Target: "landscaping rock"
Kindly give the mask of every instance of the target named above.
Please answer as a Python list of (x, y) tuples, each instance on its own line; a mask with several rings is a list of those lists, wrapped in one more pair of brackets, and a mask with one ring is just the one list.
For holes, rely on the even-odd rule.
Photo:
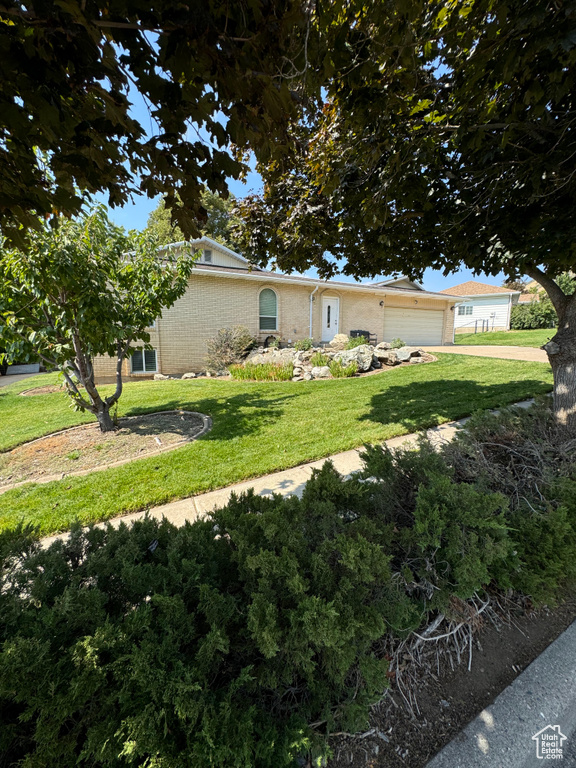
[(406, 362), (410, 361), (410, 358), (419, 355), (419, 350), (411, 347), (406, 346), (396, 350), (397, 357), (400, 362)]
[(375, 349), (378, 350), (388, 350), (392, 348), (390, 343), (385, 341), (376, 345)]
[(290, 379), (294, 382), (301, 381), (303, 380), (303, 377), (301, 376), (295, 376)]
[(264, 349), (259, 349), (250, 353), (247, 359), (250, 363), (259, 364), (269, 363), (276, 364), (283, 364), (290, 362), (294, 359), (295, 351), (289, 348), (283, 349), (268, 348)]
[(158, 381), (163, 380), (168, 380), (171, 378), (167, 375), (165, 375), (158, 373), (156, 374), (154, 374), (154, 380)]
[(347, 366), (354, 362), (357, 364), (359, 373), (367, 371), (371, 368), (373, 359), (374, 349), (371, 345), (364, 344), (352, 349), (339, 352), (334, 356), (334, 359), (340, 362), (343, 366)]
[(188, 373), (183, 374), (181, 378), (184, 380), (197, 378), (196, 377), (196, 373), (192, 372), (188, 372)]
[(379, 349), (375, 350), (375, 354), (382, 365), (393, 366), (399, 363), (398, 358), (395, 350), (390, 349), (390, 350)]
[(373, 354), (372, 363), (372, 368), (378, 369), (382, 367), (382, 365), (376, 354)]
[(308, 381), (312, 380), (313, 378), (311, 374), (311, 373), (308, 372), (303, 375), (303, 380)]
[(319, 379), (326, 378), (330, 378), (331, 374), (330, 370), (328, 366), (317, 366), (312, 368), (311, 373), (312, 378)]
[(336, 334), (333, 339), (329, 343), (330, 347), (335, 350), (345, 350), (349, 340), (348, 336), (345, 334)]

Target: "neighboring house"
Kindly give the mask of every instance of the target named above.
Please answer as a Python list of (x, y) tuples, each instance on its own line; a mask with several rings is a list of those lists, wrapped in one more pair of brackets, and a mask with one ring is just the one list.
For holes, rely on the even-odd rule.
[(494, 286), (475, 281), (469, 281), (440, 292), (453, 296), (457, 296), (461, 301), (455, 310), (454, 327), (455, 333), (459, 333), (506, 330), (510, 330), (510, 316), (512, 306), (518, 302), (521, 292), (502, 287)]
[[(368, 332), (379, 341), (401, 338), (410, 345), (440, 345), (453, 343), (454, 297), (425, 291), (421, 286), (403, 277), (371, 284), (322, 280), (267, 271), (250, 265), (246, 259), (210, 238), (205, 237), (189, 244), (202, 253), (194, 268), (187, 291), (172, 308), (166, 310), (149, 331), (153, 349), (138, 352), (123, 365), (126, 377), (146, 377), (155, 373), (176, 374), (205, 370), (206, 343), (222, 328), (243, 325), (263, 344), (270, 337), (276, 337), (286, 344), (311, 336), (316, 342), (328, 342), (337, 334), (359, 330)], [(115, 365), (113, 358), (95, 359), (95, 374), (99, 381), (114, 377)], [(185, 244), (177, 243), (167, 248), (178, 249)]]

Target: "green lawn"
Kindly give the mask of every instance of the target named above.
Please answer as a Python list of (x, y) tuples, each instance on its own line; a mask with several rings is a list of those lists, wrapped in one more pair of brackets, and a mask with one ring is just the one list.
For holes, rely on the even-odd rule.
[(540, 347), (548, 341), (556, 333), (555, 329), (537, 329), (539, 330), (516, 331), (502, 331), (473, 334), (455, 334), (455, 343), (465, 345), (486, 345)]
[[(358, 446), (415, 431), (470, 414), (473, 410), (502, 406), (551, 389), (552, 379), (549, 367), (543, 364), (442, 354), (438, 363), (394, 369), (378, 375), (356, 379), (293, 383), (253, 383), (211, 380), (172, 381), (128, 383), (120, 402), (120, 415), (181, 408), (200, 411), (213, 417), (213, 430), (200, 440), (170, 452), (86, 476), (70, 477), (43, 485), (31, 483), (0, 495), (0, 529), (11, 527), (23, 520), (33, 522), (45, 533), (68, 529), (75, 519), (85, 523), (100, 520), (224, 486)], [(28, 398), (19, 396), (17, 392), (53, 379), (45, 376), (40, 380), (28, 380), (0, 389), (1, 450), (61, 428), (90, 420), (85, 416), (72, 411), (64, 394), (57, 393)]]

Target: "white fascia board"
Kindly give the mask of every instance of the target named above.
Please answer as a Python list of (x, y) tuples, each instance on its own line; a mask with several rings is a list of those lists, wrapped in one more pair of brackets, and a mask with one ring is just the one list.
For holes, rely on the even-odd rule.
[(521, 292), (511, 291), (510, 293), (480, 294), (476, 294), (461, 296), (460, 298), (467, 300), (479, 299), (486, 298), (493, 298), (498, 297), (503, 298), (507, 298), (514, 295), (521, 295)]
[[(286, 277), (278, 278), (270, 274), (255, 272), (251, 274), (220, 271), (216, 271), (194, 266), (194, 273), (213, 276), (219, 276), (229, 278), (256, 280), (267, 280), (305, 287), (319, 287), (332, 288), (335, 290), (352, 290), (361, 292), (365, 294), (382, 294), (390, 296), (397, 295), (405, 295), (413, 298), (415, 294), (412, 290), (395, 289), (392, 293), (387, 293), (384, 287), (379, 287), (368, 285), (363, 286), (352, 283), (337, 283), (329, 281), (316, 281), (311, 278), (305, 281), (292, 279)], [(457, 297), (452, 297), (441, 294), (430, 293), (423, 291), (416, 294), (420, 298), (429, 298), (438, 300), (451, 301)]]
[(185, 246), (198, 247), (205, 245), (218, 249), (228, 255), (233, 257), (246, 264), (250, 263), (247, 259), (221, 243), (203, 235), (202, 238), (188, 241), (180, 241), (162, 246), (162, 248), (173, 248)]
[(373, 284), (376, 287), (381, 287), (389, 285), (406, 280), (410, 282), (418, 288), (418, 290), (426, 292), (421, 284), (405, 275), (401, 275), (401, 276), (387, 280), (378, 282)]

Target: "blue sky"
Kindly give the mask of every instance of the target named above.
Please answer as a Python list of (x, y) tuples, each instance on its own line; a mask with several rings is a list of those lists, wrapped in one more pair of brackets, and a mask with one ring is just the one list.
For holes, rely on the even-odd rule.
[[(132, 201), (121, 208), (111, 208), (109, 212), (110, 218), (117, 224), (129, 229), (141, 229), (145, 227), (150, 213), (158, 205), (159, 197), (150, 199), (142, 195), (133, 197)], [(470, 269), (462, 269), (445, 277), (440, 270), (427, 269), (422, 283), (427, 290), (437, 291), (449, 288), (466, 281), (475, 279), (493, 285), (501, 285), (504, 279), (503, 273), (495, 277), (481, 274), (475, 277)], [(250, 193), (257, 193), (261, 191), (262, 185), (261, 177), (255, 171), (251, 171), (244, 182), (229, 179), (229, 189), (237, 197), (242, 197)], [(146, 105), (137, 91), (131, 90), (130, 97), (133, 103), (131, 113), (144, 126), (150, 126), (149, 135), (154, 127), (154, 122)], [(315, 270), (308, 270), (305, 274), (312, 277), (317, 277)], [(107, 203), (106, 196), (97, 196), (100, 201)], [(351, 277), (341, 276), (337, 279), (352, 281)]]

